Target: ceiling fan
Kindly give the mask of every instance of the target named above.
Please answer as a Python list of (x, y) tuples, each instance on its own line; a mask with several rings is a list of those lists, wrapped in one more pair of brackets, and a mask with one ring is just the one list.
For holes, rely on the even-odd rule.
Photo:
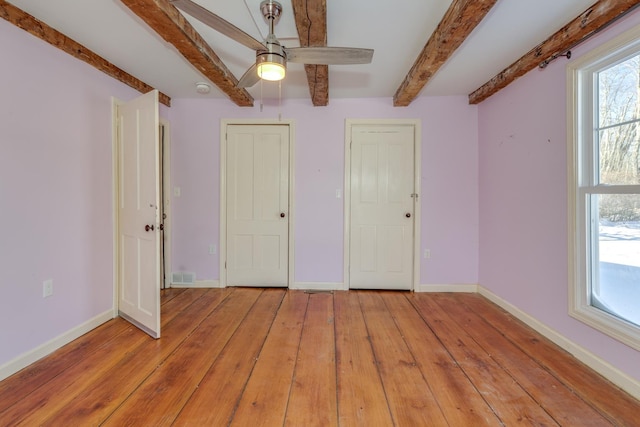
[(260, 7), (265, 20), (269, 25), (269, 33), (263, 43), (257, 40), (237, 27), (222, 18), (190, 0), (170, 0), (173, 5), (219, 32), (244, 45), (256, 51), (256, 61), (244, 74), (239, 81), (238, 87), (245, 88), (253, 86), (261, 79), (275, 81), (282, 80), (286, 74), (286, 62), (322, 65), (366, 64), (372, 62), (373, 49), (341, 47), (308, 47), (288, 48), (281, 45), (274, 33), (274, 27), (278, 23), (282, 10), (282, 5), (276, 1), (270, 0), (262, 1)]

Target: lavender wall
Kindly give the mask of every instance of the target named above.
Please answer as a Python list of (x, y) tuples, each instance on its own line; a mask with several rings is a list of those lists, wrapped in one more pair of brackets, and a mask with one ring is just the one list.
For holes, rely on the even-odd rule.
[[(111, 309), (113, 305), (113, 272), (111, 96), (127, 99), (135, 97), (138, 93), (4, 21), (0, 19), (0, 51), (3, 57), (0, 72), (0, 221), (2, 228), (0, 244), (0, 366), (50, 340)], [(43, 300), (43, 280), (53, 279), (54, 295)]]
[[(466, 97), (419, 98), (408, 108), (393, 108), (391, 99), (331, 100), (329, 107), (313, 107), (309, 100), (284, 100), (282, 108), (282, 117), (295, 122), (295, 282), (343, 283), (343, 253), (344, 199), (336, 199), (335, 190), (344, 188), (344, 144), (345, 118), (420, 119), (422, 124), (422, 192), (421, 196), (422, 218), (421, 247), (431, 249), (431, 260), (422, 260), (420, 284), (475, 284), (478, 280), (478, 222), (477, 107), (468, 105)], [(262, 113), (257, 108), (238, 108), (225, 100), (184, 99), (174, 101), (171, 109), (172, 135), (172, 183), (181, 189), (181, 197), (173, 199), (173, 269), (195, 272), (198, 280), (217, 280), (219, 276), (219, 255), (208, 255), (209, 244), (219, 244), (220, 175), (220, 120), (244, 118), (271, 119), (278, 117), (278, 107), (267, 105)]]
[[(640, 380), (640, 353), (568, 316), (567, 201), (566, 59), (559, 59), (544, 70), (534, 70), (479, 105), (480, 226), (480, 284), (517, 307), (631, 376)], [(636, 12), (573, 51), (574, 59), (623, 31), (640, 22), (640, 12)]]

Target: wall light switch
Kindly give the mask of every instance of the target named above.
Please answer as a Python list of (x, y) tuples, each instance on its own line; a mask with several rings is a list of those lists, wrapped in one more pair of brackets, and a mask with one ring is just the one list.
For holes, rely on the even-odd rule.
[(47, 297), (52, 296), (53, 292), (53, 281), (54, 280), (50, 279), (49, 280), (45, 280), (43, 283), (43, 298)]
[(174, 187), (174, 196), (176, 197), (180, 197), (181, 195), (181, 188), (179, 187)]
[(210, 244), (209, 247), (209, 254), (214, 255), (217, 253), (217, 246), (214, 244)]
[(424, 252), (424, 256), (423, 254), (424, 259), (430, 259), (431, 255), (430, 251), (429, 249), (425, 249)]
[(336, 198), (339, 199), (342, 197), (342, 190), (340, 189), (336, 189)]

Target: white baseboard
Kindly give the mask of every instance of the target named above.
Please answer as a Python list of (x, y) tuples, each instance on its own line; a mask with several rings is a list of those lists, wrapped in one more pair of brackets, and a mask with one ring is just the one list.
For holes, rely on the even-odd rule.
[(171, 283), (170, 287), (173, 288), (221, 288), (220, 281), (218, 280), (198, 280), (190, 284), (186, 284), (180, 283), (181, 284)]
[(478, 291), (478, 284), (419, 284), (414, 291), (417, 292), (454, 292), (477, 293)]
[(0, 366), (0, 380), (4, 379), (42, 358), (106, 322), (114, 318), (113, 314), (113, 310), (110, 309), (77, 326), (57, 337), (33, 349)]
[(312, 290), (323, 291), (344, 290), (344, 284), (337, 282), (296, 282), (291, 285), (289, 289), (300, 290)]
[(637, 399), (640, 399), (640, 383), (615, 367), (567, 338), (563, 335), (547, 326), (541, 322), (490, 291), (482, 286), (478, 286), (478, 293), (504, 309), (529, 326), (553, 342), (567, 351), (588, 366)]

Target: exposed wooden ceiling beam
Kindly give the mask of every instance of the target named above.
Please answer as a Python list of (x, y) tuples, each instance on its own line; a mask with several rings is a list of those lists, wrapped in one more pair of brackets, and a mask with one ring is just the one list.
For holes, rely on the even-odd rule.
[(419, 93), (440, 68), (452, 55), (497, 2), (497, 0), (454, 0), (426, 44), (402, 83), (395, 93), (393, 100), (394, 106), (407, 106), (417, 97)]
[[(318, 46), (327, 46), (327, 38), (326, 0), (292, 0), (292, 6), (301, 47)], [(328, 103), (328, 65), (311, 65), (305, 64), (305, 69), (311, 98), (314, 106), (326, 106)]]
[[(143, 82), (119, 68), (89, 49), (73, 40), (22, 10), (3, 0), (0, 0), (0, 16), (9, 22), (37, 37), (70, 55), (85, 62), (108, 75), (133, 88), (143, 93), (153, 91), (153, 87)], [(170, 106), (170, 98), (163, 93), (159, 93), (159, 101), (165, 105)]]
[(234, 102), (239, 106), (253, 106), (254, 100), (247, 90), (236, 86), (238, 81), (213, 50), (179, 11), (167, 0), (120, 0), (124, 4), (143, 20), (166, 41), (171, 44), (197, 69), (212, 82)]
[(478, 89), (469, 95), (469, 104), (478, 104), (505, 87), (520, 77), (539, 66), (542, 62), (555, 58), (571, 49), (635, 8), (640, 5), (640, 0), (600, 0), (593, 5), (543, 42), (531, 50)]

